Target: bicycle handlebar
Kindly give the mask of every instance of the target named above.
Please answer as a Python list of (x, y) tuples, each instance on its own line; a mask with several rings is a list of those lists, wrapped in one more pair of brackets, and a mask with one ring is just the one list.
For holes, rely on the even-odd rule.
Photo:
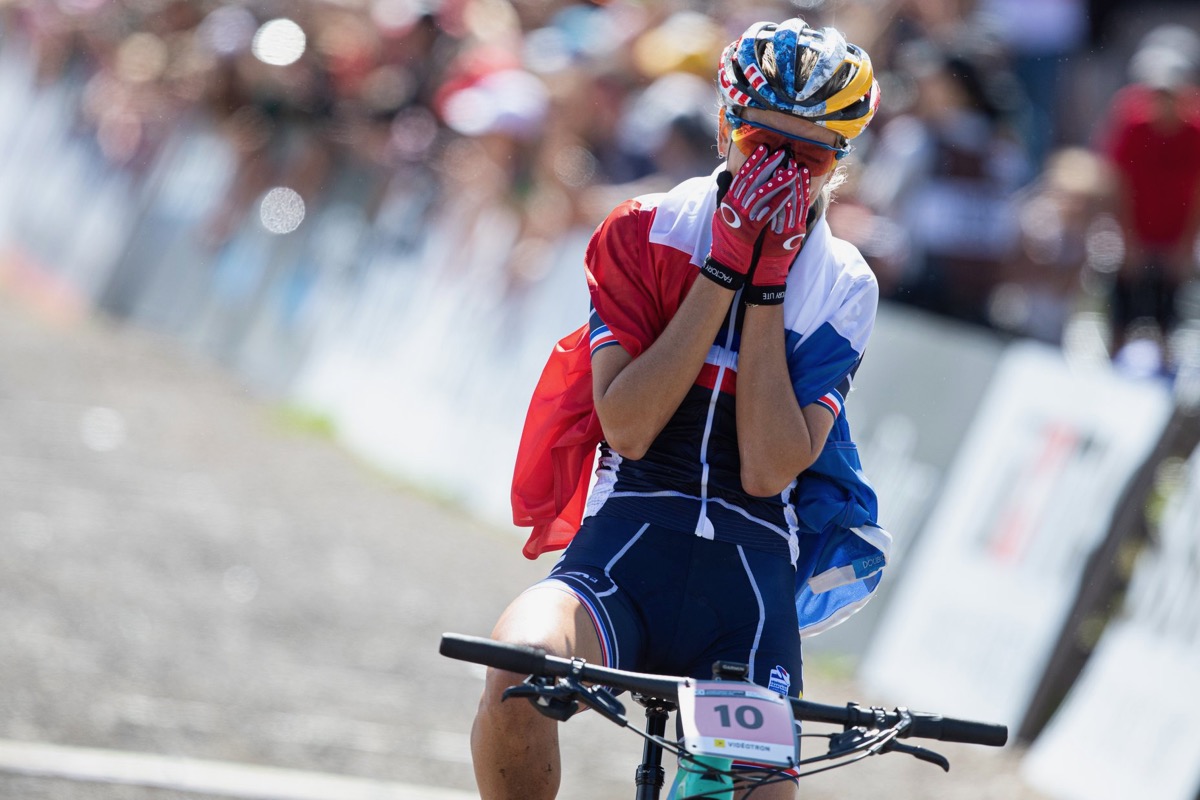
[[(575, 662), (569, 659), (553, 656), (538, 648), (501, 643), (487, 638), (448, 633), (443, 635), (439, 651), (442, 655), (459, 660), (469, 661), (516, 673), (559, 678), (574, 674)], [(678, 685), (682, 678), (633, 672), (603, 667), (580, 661), (581, 666), (576, 677), (587, 683), (596, 683), (657, 698), (676, 701), (678, 692)]]
[[(910, 723), (907, 729), (898, 735), (902, 738), (917, 738), (989, 746), (1002, 746), (1007, 743), (1008, 731), (1005, 725), (952, 718), (926, 712), (908, 711)], [(887, 727), (897, 724), (901, 718), (901, 713), (852, 705), (846, 706), (832, 706), (793, 698), (791, 701), (795, 717), (800, 720), (855, 726), (872, 726)]]
[[(438, 650), (443, 656), (476, 663), (511, 672), (557, 678), (571, 676), (588, 683), (595, 683), (660, 699), (677, 701), (679, 685), (685, 678), (633, 672), (604, 667), (550, 655), (538, 648), (508, 644), (481, 637), (445, 633)], [(990, 746), (1004, 746), (1009, 733), (1004, 725), (951, 718), (929, 713), (909, 711), (910, 725), (899, 736)], [(835, 706), (791, 698), (794, 717), (799, 720), (835, 724), (849, 727), (862, 726), (888, 727), (900, 724), (903, 712), (855, 706)]]

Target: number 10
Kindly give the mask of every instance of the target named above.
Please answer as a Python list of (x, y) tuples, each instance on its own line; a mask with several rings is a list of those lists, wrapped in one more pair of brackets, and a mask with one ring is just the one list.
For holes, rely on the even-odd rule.
[[(738, 705), (733, 712), (733, 716), (740, 727), (751, 730), (760, 728), (764, 722), (763, 714), (752, 705)], [(717, 705), (714, 710), (719, 714), (721, 726), (726, 728), (731, 727), (730, 709), (729, 705)]]

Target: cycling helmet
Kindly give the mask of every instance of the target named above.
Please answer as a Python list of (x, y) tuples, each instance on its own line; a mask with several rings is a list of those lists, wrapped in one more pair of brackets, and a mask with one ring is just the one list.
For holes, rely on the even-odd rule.
[(725, 101), (732, 107), (754, 107), (798, 116), (850, 139), (858, 136), (872, 119), (879, 103), (880, 93), (868, 54), (858, 46), (848, 43), (839, 31), (831, 27), (811, 28), (802, 19), (794, 18), (781, 23), (761, 22), (754, 24), (724, 50), (718, 74), (719, 89)]

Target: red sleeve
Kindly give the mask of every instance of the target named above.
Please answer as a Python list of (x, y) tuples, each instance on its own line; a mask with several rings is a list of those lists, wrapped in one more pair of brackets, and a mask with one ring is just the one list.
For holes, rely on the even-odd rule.
[(585, 256), (586, 276), (593, 307), (624, 349), (633, 357), (640, 355), (661, 333), (668, 320), (661, 303), (657, 273), (648, 242), (649, 227), (653, 220), (654, 209), (646, 210), (634, 199), (617, 207), (597, 229), (589, 242)]

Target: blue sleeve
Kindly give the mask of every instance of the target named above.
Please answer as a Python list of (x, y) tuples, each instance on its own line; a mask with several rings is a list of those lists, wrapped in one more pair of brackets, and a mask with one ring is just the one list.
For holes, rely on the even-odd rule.
[(789, 372), (798, 401), (802, 407), (819, 401), (831, 394), (837, 394), (837, 409), (832, 409), (835, 416), (840, 412), (841, 404), (849, 390), (850, 381), (861, 359), (861, 354), (855, 351), (850, 341), (845, 338), (829, 323), (824, 323), (817, 330), (802, 341), (799, 334), (791, 331), (787, 332), (788, 362)]

